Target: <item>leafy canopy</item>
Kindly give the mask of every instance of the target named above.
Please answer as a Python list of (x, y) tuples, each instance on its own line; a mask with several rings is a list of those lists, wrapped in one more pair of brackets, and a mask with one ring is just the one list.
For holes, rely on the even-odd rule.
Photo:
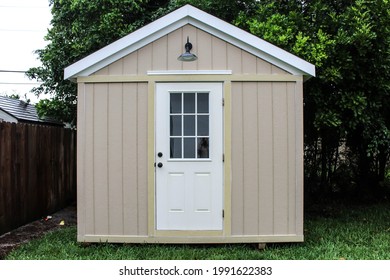
[(62, 79), (64, 68), (108, 44), (185, 4), (189, 3), (201, 9), (236, 25), (316, 65), (317, 76), (305, 83), (305, 143), (306, 177), (317, 182), (319, 177), (321, 186), (331, 186), (341, 169), (343, 176), (361, 184), (368, 178), (370, 183), (383, 181), (390, 153), (390, 0), (279, 0), (251, 0), (247, 1), (221, 0), (161, 0), (50, 0), (53, 18), (52, 25), (45, 38), (49, 43), (44, 49), (36, 51), (43, 66), (30, 69), (28, 75), (43, 82), (40, 86), (34, 89), (36, 94), (49, 94), (53, 99), (41, 101), (37, 106), (40, 114), (55, 115), (61, 120), (75, 124), (77, 96), (75, 84)]
[(305, 82), (305, 149), (313, 154), (306, 152), (306, 172), (321, 177), (321, 184), (328, 184), (340, 166), (340, 151), (346, 153), (348, 168), (359, 184), (364, 184), (365, 179), (370, 178), (368, 185), (383, 180), (390, 153), (390, 7), (389, 0), (350, 0), (346, 1), (332, 0), (317, 0), (305, 1), (299, 0), (279, 1), (263, 0), (258, 2), (256, 8), (247, 13), (241, 12), (235, 22), (239, 26), (260, 37), (283, 48), (316, 65), (317, 77)]

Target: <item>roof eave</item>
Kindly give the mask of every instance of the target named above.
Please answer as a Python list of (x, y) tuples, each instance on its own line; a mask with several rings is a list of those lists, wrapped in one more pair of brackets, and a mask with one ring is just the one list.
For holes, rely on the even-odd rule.
[[(187, 5), (141, 28), (97, 51), (80, 60), (65, 68), (64, 73), (64, 79), (74, 79), (78, 76), (87, 76), (102, 68), (101, 65), (107, 65), (112, 62), (117, 60), (131, 52), (132, 50), (136, 50), (157, 39), (186, 24), (185, 19), (187, 14), (185, 8)], [(160, 31), (165, 30), (165, 33)]]

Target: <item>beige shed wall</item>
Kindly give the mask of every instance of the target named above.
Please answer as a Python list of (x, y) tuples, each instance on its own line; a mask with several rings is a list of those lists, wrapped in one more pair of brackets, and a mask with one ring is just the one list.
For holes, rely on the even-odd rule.
[(232, 157), (232, 210), (232, 236), (251, 235), (303, 235), (303, 189), (302, 184), (303, 162), (303, 145), (302, 82), (234, 82), (232, 86), (232, 128)]
[[(152, 70), (232, 70), (234, 74), (288, 74), (287, 72), (265, 61), (222, 40), (191, 25), (187, 25), (167, 35), (111, 64), (95, 73), (95, 75), (145, 75), (147, 71)], [(193, 46), (192, 52), (198, 56), (198, 60), (190, 63), (177, 61), (177, 57), (184, 52), (184, 45), (187, 39), (188, 35)]]
[[(279, 241), (301, 241), (303, 236), (303, 116), (302, 79), (295, 76), (286, 83), (289, 73), (195, 27), (187, 25), (130, 54), (95, 73), (97, 81), (79, 82), (78, 99), (78, 231), (79, 241), (104, 240), (132, 240), (158, 242), (163, 241), (176, 242), (175, 236), (165, 238), (152, 236), (154, 224), (152, 196), (148, 193), (153, 187), (150, 163), (148, 158), (154, 162), (154, 140), (147, 137), (153, 131), (153, 113), (149, 112), (154, 106), (153, 93), (156, 76), (145, 76), (148, 70), (233, 70), (233, 75), (220, 76), (221, 82), (226, 82), (225, 90), (232, 108), (225, 107), (225, 131), (231, 131), (231, 151), (225, 150), (227, 167), (231, 163), (231, 169), (225, 169), (225, 179), (231, 178), (230, 186), (225, 181), (226, 197), (232, 196), (225, 205), (226, 219), (223, 237), (199, 238), (200, 242), (223, 242), (224, 238), (233, 242), (260, 240), (264, 242)], [(193, 51), (199, 58), (196, 62), (184, 63), (177, 61), (177, 56), (183, 52), (187, 34), (193, 44)], [(140, 76), (144, 82), (125, 83), (126, 76)], [(253, 80), (262, 77), (270, 80), (252, 82), (240, 80), (244, 76)], [(197, 242), (195, 237), (182, 242)], [(117, 77), (113, 83), (108, 82), (113, 77)], [(171, 76), (183, 80), (184, 76)]]
[(127, 235), (146, 236), (148, 232), (147, 223), (148, 219), (147, 168), (147, 122), (148, 90), (147, 83), (103, 83), (89, 84), (79, 83), (78, 88), (78, 216), (78, 231), (79, 239), (83, 240), (83, 235)]

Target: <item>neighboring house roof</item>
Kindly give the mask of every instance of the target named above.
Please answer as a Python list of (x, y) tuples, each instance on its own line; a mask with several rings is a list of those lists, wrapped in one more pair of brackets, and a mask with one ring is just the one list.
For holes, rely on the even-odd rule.
[(2, 96), (0, 96), (0, 110), (6, 113), (15, 118), (20, 122), (25, 122), (45, 124), (52, 125), (63, 125), (63, 124), (50, 118), (40, 119), (37, 113), (35, 106), (31, 104), (24, 102), (24, 101), (11, 98)]
[(294, 75), (302, 75), (308, 78), (315, 76), (315, 66), (306, 61), (241, 29), (220, 19), (198, 9), (190, 5), (186, 5), (126, 36), (97, 51), (64, 69), (64, 79), (74, 79), (80, 76), (88, 76), (121, 58), (172, 32), (185, 25), (190, 24), (223, 40), (232, 44)]

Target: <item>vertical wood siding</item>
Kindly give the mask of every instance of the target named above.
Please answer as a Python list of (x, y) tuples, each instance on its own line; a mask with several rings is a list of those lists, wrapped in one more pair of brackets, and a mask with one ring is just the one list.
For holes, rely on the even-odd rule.
[[(287, 72), (260, 59), (251, 54), (205, 32), (190, 25), (187, 25), (175, 31), (132, 53), (95, 73), (95, 75), (145, 75), (148, 70), (232, 70), (234, 74), (258, 73), (259, 74), (287, 74)], [(190, 63), (177, 61), (177, 57), (184, 52), (184, 45), (187, 39), (188, 35), (193, 46), (192, 52), (198, 56), (198, 60)]]
[(147, 83), (112, 83), (114, 84), (100, 83), (96, 84), (79, 84), (78, 125), (79, 134), (78, 143), (81, 150), (78, 157), (79, 190), (78, 194), (79, 236), (88, 235), (147, 235)]
[[(231, 160), (231, 197), (231, 232), (233, 236), (242, 236), (303, 234), (303, 131), (302, 82), (233, 82), (231, 93)], [(78, 192), (79, 238), (85, 235), (114, 235), (147, 236), (148, 232), (147, 144), (148, 88), (147, 83), (97, 83), (95, 84), (79, 84), (79, 105), (78, 144), (81, 150), (78, 156)], [(234, 74), (288, 74), (287, 72), (228, 43), (188, 24), (98, 71), (93, 75), (145, 75), (148, 70), (232, 70)], [(199, 60), (189, 63), (182, 63), (176, 59), (182, 52), (188, 35)]]
[(232, 83), (232, 90), (232, 228), (232, 235), (255, 235), (302, 234), (302, 216), (299, 209), (302, 209), (302, 189), (300, 176), (302, 172), (302, 155), (301, 151), (303, 144), (301, 135), (297, 135), (296, 128), (302, 128), (302, 115), (296, 115), (302, 113), (302, 95), (296, 92), (296, 83), (282, 82), (262, 82), (260, 83)]

